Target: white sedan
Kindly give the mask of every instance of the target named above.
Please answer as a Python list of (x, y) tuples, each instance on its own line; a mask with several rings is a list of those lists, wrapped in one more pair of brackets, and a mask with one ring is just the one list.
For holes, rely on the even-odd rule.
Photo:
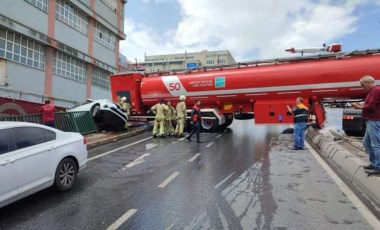
[(69, 112), (84, 111), (88, 111), (92, 114), (93, 119), (99, 130), (109, 130), (109, 131), (113, 130), (117, 131), (119, 130), (123, 130), (127, 121), (127, 115), (122, 111), (118, 105), (107, 99), (103, 99), (93, 100), (88, 99), (87, 101), (68, 110)]
[(38, 124), (23, 122), (0, 122), (0, 207), (1, 207), (41, 190), (53, 185), (60, 191), (66, 191), (72, 188), (75, 183), (77, 177), (77, 173), (86, 167), (88, 153), (86, 146), (86, 140), (81, 134), (77, 133), (63, 132), (59, 130)]

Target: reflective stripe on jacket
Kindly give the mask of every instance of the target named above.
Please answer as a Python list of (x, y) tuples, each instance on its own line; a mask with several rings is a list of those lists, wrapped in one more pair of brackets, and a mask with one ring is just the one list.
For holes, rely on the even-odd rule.
[(294, 116), (294, 123), (307, 122), (308, 118), (308, 108), (303, 104), (298, 104), (300, 105), (296, 105), (293, 109), (292, 112)]
[(155, 105), (150, 109), (156, 114), (155, 118), (162, 119), (166, 118), (165, 117), (165, 114), (168, 108), (167, 107), (165, 104), (161, 104), (159, 103)]
[(180, 101), (176, 106), (177, 118), (182, 118), (186, 117), (186, 105), (184, 101)]

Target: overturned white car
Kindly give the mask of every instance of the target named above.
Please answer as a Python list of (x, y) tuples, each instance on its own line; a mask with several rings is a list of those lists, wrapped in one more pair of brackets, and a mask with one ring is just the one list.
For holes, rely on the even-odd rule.
[(93, 100), (88, 99), (87, 101), (68, 110), (69, 112), (82, 111), (89, 111), (92, 116), (94, 121), (98, 128), (98, 130), (115, 131), (124, 130), (127, 120), (127, 115), (122, 111), (118, 105), (107, 99), (103, 99)]

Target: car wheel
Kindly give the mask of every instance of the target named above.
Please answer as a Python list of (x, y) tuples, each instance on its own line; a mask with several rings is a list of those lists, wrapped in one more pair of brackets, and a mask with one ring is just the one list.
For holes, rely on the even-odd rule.
[(60, 191), (66, 191), (72, 188), (75, 183), (77, 175), (77, 167), (75, 163), (72, 159), (68, 158), (64, 158), (59, 164), (56, 170), (55, 177), (55, 182), (54, 184), (56, 188)]
[(91, 113), (92, 117), (96, 118), (99, 117), (100, 113), (100, 106), (98, 105), (94, 105), (91, 109)]

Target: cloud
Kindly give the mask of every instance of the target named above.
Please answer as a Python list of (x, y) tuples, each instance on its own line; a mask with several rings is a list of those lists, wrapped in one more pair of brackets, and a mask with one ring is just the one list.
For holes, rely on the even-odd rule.
[[(262, 58), (270, 58), (286, 56), (284, 49), (291, 47), (307, 47), (338, 42), (340, 38), (355, 31), (358, 18), (353, 13), (355, 8), (360, 4), (364, 4), (371, 0), (360, 0), (356, 1), (342, 0), (337, 5), (335, 0), (322, 0), (318, 2), (310, 0), (289, 1), (285, 0), (223, 0), (223, 4), (218, 0), (177, 0), (181, 10), (181, 18), (176, 28), (170, 28), (164, 33), (159, 33), (149, 26), (135, 22), (126, 15), (125, 26), (125, 31), (127, 38), (121, 45), (122, 53), (126, 54), (128, 58), (134, 60), (134, 55), (140, 60), (144, 59), (144, 51), (149, 55), (159, 54), (200, 51), (205, 49), (210, 50), (230, 50), (237, 61), (248, 60)], [(163, 0), (149, 0), (153, 1), (165, 1)]]
[(156, 31), (152, 28), (140, 23), (137, 23), (127, 18), (124, 21), (124, 31), (126, 35), (126, 40), (121, 41), (120, 46), (120, 52), (127, 56), (128, 59), (134, 61), (136, 57), (139, 62), (144, 60), (145, 53), (148, 55), (157, 55), (162, 54), (184, 52), (184, 50), (180, 50), (180, 47), (176, 45), (172, 38), (174, 37), (175, 31), (167, 30), (165, 33), (161, 34)]
[(153, 2), (157, 3), (168, 2), (174, 2), (177, 0), (140, 0), (144, 3), (149, 3)]

